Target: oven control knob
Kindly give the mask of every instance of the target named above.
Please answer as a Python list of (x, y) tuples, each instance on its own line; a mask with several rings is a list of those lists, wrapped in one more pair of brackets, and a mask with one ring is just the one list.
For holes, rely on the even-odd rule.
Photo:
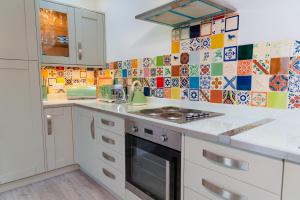
[(166, 142), (168, 139), (167, 135), (161, 135), (160, 138), (162, 142)]
[(138, 132), (138, 127), (137, 126), (133, 126), (132, 129), (133, 134), (134, 133)]

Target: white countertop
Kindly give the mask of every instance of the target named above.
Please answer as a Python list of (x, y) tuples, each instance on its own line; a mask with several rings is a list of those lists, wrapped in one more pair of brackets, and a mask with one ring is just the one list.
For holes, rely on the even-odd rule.
[[(44, 101), (44, 107), (52, 107), (74, 105), (85, 107), (96, 110), (107, 112), (125, 117), (146, 120), (166, 127), (173, 130), (179, 131), (187, 135), (214, 142), (265, 155), (300, 163), (300, 131), (297, 126), (297, 122), (300, 118), (300, 112), (289, 110), (279, 110), (228, 105), (203, 103), (186, 101), (170, 100), (153, 98), (149, 98), (149, 103), (145, 106), (132, 106), (124, 104), (120, 105), (109, 103), (105, 103), (94, 100), (72, 100)], [(213, 118), (182, 124), (178, 124), (147, 117), (140, 116), (130, 113), (141, 109), (154, 108), (164, 106), (177, 106), (181, 107), (205, 110), (215, 112), (224, 113), (225, 115)], [(263, 119), (265, 118), (272, 118), (276, 120), (269, 123), (234, 136), (230, 138), (228, 143), (224, 144), (218, 136), (223, 133)]]

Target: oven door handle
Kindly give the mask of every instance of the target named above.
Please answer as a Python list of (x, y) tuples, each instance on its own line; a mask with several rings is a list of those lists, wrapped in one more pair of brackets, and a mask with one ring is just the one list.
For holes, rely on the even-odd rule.
[(166, 160), (166, 200), (170, 200), (170, 161)]

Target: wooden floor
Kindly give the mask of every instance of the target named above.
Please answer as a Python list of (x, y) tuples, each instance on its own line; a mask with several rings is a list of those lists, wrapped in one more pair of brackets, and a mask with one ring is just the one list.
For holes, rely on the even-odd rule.
[(110, 193), (99, 186), (92, 180), (79, 170), (70, 173), (40, 182), (33, 184), (27, 186), (0, 194), (0, 200), (117, 200), (112, 197)]

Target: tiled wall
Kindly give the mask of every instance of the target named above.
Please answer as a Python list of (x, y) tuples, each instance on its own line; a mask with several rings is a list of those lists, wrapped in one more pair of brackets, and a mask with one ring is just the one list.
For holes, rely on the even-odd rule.
[(233, 104), (275, 108), (283, 109), (286, 108), (300, 108), (300, 41), (293, 41), (267, 42), (255, 44), (242, 45), (238, 45), (239, 15), (235, 15), (216, 18), (191, 27), (173, 30), (172, 35), (172, 51), (170, 55), (164, 55), (153, 58), (145, 58), (114, 62), (107, 64), (107, 69), (110, 69), (120, 81), (126, 80), (128, 85), (132, 84), (133, 79), (140, 78), (144, 80), (145, 94), (162, 98), (183, 99), (193, 101), (201, 101), (214, 103)]

